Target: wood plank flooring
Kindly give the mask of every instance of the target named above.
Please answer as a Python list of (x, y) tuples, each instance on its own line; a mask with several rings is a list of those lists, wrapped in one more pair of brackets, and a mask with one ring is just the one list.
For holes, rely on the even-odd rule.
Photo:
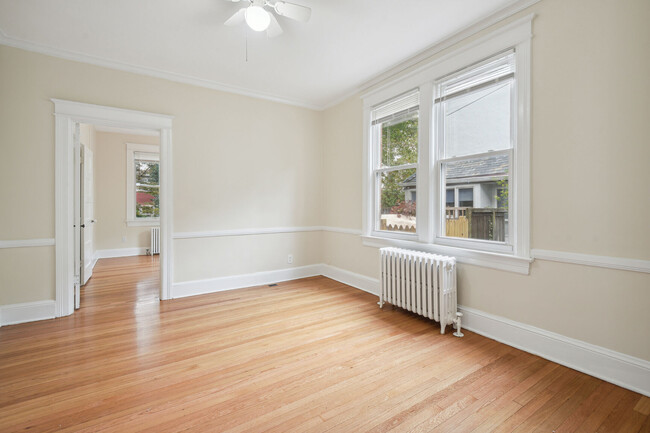
[(437, 324), (400, 310), (378, 309), (376, 297), (321, 276), (284, 283), (162, 302), (158, 302), (158, 258), (136, 257), (100, 260), (83, 293), (81, 310), (69, 317), (0, 328), (0, 432), (194, 431), (216, 432), (650, 432), (650, 402), (649, 398), (469, 332), (462, 339), (440, 334)]

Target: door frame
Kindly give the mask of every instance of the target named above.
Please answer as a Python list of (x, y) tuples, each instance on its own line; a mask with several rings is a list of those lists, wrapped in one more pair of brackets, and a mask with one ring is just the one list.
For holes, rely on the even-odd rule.
[(173, 254), (172, 231), (173, 224), (172, 129), (173, 116), (109, 107), (57, 99), (50, 99), (54, 103), (55, 129), (55, 265), (56, 283), (55, 312), (56, 317), (68, 316), (74, 312), (74, 218), (75, 214), (74, 179), (74, 132), (76, 123), (85, 123), (102, 126), (156, 130), (160, 135), (160, 221), (161, 251), (160, 255), (161, 281), (160, 300), (171, 299), (171, 287), (173, 279)]

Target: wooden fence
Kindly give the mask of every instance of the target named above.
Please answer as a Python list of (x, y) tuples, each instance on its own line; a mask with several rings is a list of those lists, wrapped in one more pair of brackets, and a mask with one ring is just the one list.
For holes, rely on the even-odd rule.
[(446, 236), (497, 241), (505, 242), (505, 217), (507, 213), (506, 209), (484, 208), (448, 207), (446, 210)]
[(455, 237), (468, 238), (469, 230), (469, 222), (466, 216), (461, 216), (457, 218), (448, 218), (446, 221), (446, 236)]

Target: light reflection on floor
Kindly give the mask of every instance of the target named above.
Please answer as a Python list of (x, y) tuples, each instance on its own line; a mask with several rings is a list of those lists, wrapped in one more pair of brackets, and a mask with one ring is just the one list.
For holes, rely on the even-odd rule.
[(93, 275), (86, 285), (82, 288), (81, 307), (75, 314), (75, 319), (81, 320), (85, 323), (95, 323), (97, 318), (118, 310), (122, 313), (126, 310), (131, 310), (134, 317), (138, 356), (148, 354), (152, 346), (160, 334), (160, 277), (159, 256), (139, 256), (121, 258), (99, 259), (93, 271)]

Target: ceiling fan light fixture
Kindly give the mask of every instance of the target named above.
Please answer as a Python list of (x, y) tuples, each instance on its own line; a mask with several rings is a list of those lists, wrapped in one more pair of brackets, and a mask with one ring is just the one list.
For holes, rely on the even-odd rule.
[(268, 12), (261, 7), (256, 5), (252, 5), (246, 8), (245, 15), (245, 20), (249, 27), (253, 30), (259, 32), (266, 30), (269, 26), (271, 20)]

